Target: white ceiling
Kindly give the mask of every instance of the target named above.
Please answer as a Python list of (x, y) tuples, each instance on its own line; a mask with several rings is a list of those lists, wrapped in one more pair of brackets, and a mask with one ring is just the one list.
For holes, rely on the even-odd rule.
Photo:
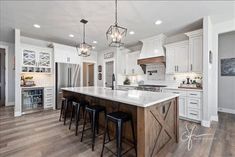
[[(74, 45), (81, 41), (82, 29), (80, 21), (83, 17), (88, 20), (87, 29), (87, 42), (92, 43), (93, 39), (99, 42), (95, 45), (97, 50), (103, 49), (108, 46), (105, 34), (109, 26), (114, 23), (114, 1), (109, 1), (104, 1), (0, 1), (0, 41), (14, 42), (13, 28), (19, 28), (22, 32), (23, 35), (36, 38), (70, 45)], [(124, 41), (125, 43), (130, 45), (135, 43), (141, 39), (162, 33), (164, 33), (169, 36), (199, 28), (201, 27), (202, 23), (201, 21), (202, 17), (210, 15), (215, 23), (222, 19), (225, 20), (235, 17), (235, 1), (223, 1), (219, 2), (215, 1), (118, 1), (118, 17), (119, 25), (128, 28), (128, 31), (134, 30), (136, 35), (130, 35), (128, 34)], [(160, 18), (163, 22), (161, 25), (157, 26), (153, 23)], [(36, 24), (42, 25), (40, 29), (36, 29), (31, 25)], [(75, 38), (70, 38), (68, 34), (74, 34)]]

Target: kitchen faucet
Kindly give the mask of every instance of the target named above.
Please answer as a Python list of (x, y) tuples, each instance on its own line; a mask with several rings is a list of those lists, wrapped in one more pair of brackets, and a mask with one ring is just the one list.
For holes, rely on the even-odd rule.
[(113, 90), (114, 90), (114, 86), (115, 76), (113, 73), (112, 78), (112, 87), (111, 85), (112, 89)]

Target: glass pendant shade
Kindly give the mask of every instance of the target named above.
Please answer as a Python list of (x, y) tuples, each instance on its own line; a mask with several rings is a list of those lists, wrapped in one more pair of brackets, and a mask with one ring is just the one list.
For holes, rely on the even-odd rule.
[(122, 39), (126, 36), (127, 32), (127, 28), (126, 28), (119, 26), (118, 27), (117, 18), (117, 0), (115, 0), (115, 24), (110, 26), (106, 33), (106, 37), (109, 43), (109, 46), (112, 47), (119, 47), (124, 45), (124, 43), (122, 43)]
[(112, 47), (119, 47), (124, 45), (124, 43), (122, 43), (123, 36), (124, 37), (125, 37), (127, 33), (127, 29), (119, 26), (115, 24), (116, 25), (111, 25), (106, 33), (107, 40), (109, 41), (109, 46)]
[(92, 46), (84, 42), (84, 43), (79, 44), (78, 48), (77, 46), (77, 51), (79, 52), (79, 56), (86, 57), (87, 57), (91, 55)]
[(92, 45), (87, 44), (85, 41), (85, 25), (88, 21), (83, 19), (79, 22), (83, 23), (83, 42), (79, 44), (76, 48), (77, 48), (78, 55), (83, 57), (87, 57), (91, 55)]

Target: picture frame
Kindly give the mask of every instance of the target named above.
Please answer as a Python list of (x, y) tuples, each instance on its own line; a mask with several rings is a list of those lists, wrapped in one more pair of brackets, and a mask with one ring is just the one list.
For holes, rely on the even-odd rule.
[(226, 59), (221, 59), (221, 76), (235, 76), (235, 58), (224, 58)]

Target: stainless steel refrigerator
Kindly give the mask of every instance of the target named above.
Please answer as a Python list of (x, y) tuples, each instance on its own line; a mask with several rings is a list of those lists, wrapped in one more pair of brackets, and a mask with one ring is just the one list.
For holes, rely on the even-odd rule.
[(60, 63), (56, 63), (56, 98), (56, 109), (59, 109), (61, 107), (61, 103), (62, 93), (61, 88), (68, 87), (79, 87), (80, 85), (80, 66), (78, 64)]

